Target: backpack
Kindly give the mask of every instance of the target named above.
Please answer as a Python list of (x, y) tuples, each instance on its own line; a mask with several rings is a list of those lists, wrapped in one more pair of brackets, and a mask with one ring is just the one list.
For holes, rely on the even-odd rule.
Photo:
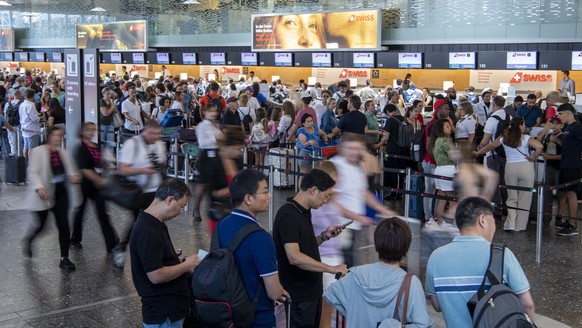
[(474, 105), (478, 103), (479, 101), (479, 100), (478, 96), (474, 93), (470, 93), (466, 94), (467, 99), (470, 103)]
[(258, 301), (262, 286), (262, 279), (258, 278), (259, 282), (257, 291), (253, 301), (249, 301), (244, 284), (236, 264), (234, 254), (242, 242), (252, 233), (264, 230), (254, 223), (244, 225), (234, 236), (226, 247), (221, 249), (219, 239), (219, 223), (212, 234), (210, 251), (195, 269), (192, 278), (192, 289), (195, 309), (199, 320), (207, 327), (250, 327), (254, 320), (255, 307)]
[(397, 142), (398, 146), (404, 149), (406, 149), (410, 147), (411, 141), (412, 138), (415, 133), (413, 125), (409, 123), (405, 118), (399, 125), (398, 130), (398, 137)]
[[(477, 328), (494, 327), (506, 328), (515, 327), (536, 327), (536, 326), (526, 312), (517, 295), (507, 286), (503, 282), (503, 276), (505, 245), (492, 243), (491, 248), (489, 264), (481, 285), (476, 294), (466, 303), (473, 322), (473, 327)], [(484, 292), (487, 279), (491, 285), (488, 291)]]
[[(262, 143), (266, 141), (268, 136), (268, 134), (264, 132), (264, 124), (261, 122), (256, 122), (253, 126), (251, 131), (252, 141), (254, 143)], [(256, 145), (259, 146), (261, 145)]]
[[(506, 114), (506, 118), (504, 120), (499, 117), (500, 116), (494, 115), (496, 116), (490, 116), (498, 120), (498, 122), (494, 138), (496, 139), (503, 134), (505, 130), (509, 127), (510, 121), (510, 116)], [(505, 151), (503, 145), (501, 145), (497, 147), (497, 148), (493, 150), (498, 156), (502, 157), (506, 157)]]
[(12, 104), (12, 102), (9, 103), (9, 106), (6, 112), (6, 117), (11, 126), (19, 126), (20, 124), (19, 109), (20, 105), (24, 102), (21, 100), (15, 104)]
[(127, 94), (125, 95), (124, 95), (115, 102), (116, 107), (119, 113), (122, 113), (122, 104), (125, 100), (129, 98), (129, 95)]
[(240, 121), (242, 122), (246, 133), (250, 133), (251, 131), (251, 125), (253, 120), (250, 114), (251, 109), (247, 107), (248, 111), (245, 115), (240, 109), (236, 111), (240, 112), (243, 116), (243, 119)]
[(410, 155), (414, 161), (419, 162), (423, 160), (426, 154), (426, 134), (428, 130), (429, 126), (431, 126), (433, 121), (427, 125), (427, 126), (421, 129), (414, 133), (414, 134), (410, 140)]
[(220, 101), (224, 98), (221, 96), (214, 98), (207, 94), (206, 97), (207, 97), (209, 101), (208, 104), (215, 104), (218, 109), (219, 114), (222, 114), (223, 110), (222, 102)]
[[(160, 126), (165, 128), (166, 127), (177, 127), (181, 126), (184, 117), (183, 113), (179, 110), (173, 109), (167, 109), (165, 115), (160, 123)], [(159, 114), (159, 110), (158, 108), (158, 112)]]

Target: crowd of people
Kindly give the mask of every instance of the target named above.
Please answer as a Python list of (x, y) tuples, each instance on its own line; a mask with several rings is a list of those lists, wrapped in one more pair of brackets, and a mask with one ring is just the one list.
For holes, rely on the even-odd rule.
[[(192, 193), (194, 224), (206, 214), (210, 234), (219, 233), (221, 247), (225, 247), (246, 224), (257, 225), (257, 215), (268, 210), (270, 198), (265, 175), (259, 170), (243, 169), (241, 148), (246, 147), (254, 153), (254, 164), (263, 165), (269, 148), (296, 143), (301, 177), (298, 193), (277, 210), (272, 235), (263, 230), (244, 239), (234, 255), (249, 300), (256, 299), (253, 327), (273, 327), (276, 323), (274, 301), (293, 300), (288, 310), (292, 327), (330, 327), (333, 307), (346, 316), (349, 327), (368, 326), (390, 327), (402, 320), (422, 328), (433, 325), (426, 309), (425, 291), (436, 311), (442, 311), (448, 327), (470, 327), (471, 316), (464, 305), (479, 287), (488, 263), (487, 256), (497, 223), (506, 214), (502, 229), (508, 233), (527, 230), (532, 194), (526, 189), (497, 188), (497, 183), (533, 189), (535, 178), (534, 164), (541, 155), (546, 161), (545, 184), (564, 184), (582, 178), (582, 128), (570, 98), (557, 91), (548, 93), (544, 100), (534, 94), (516, 98), (508, 106), (504, 97), (487, 88), (478, 96), (473, 87), (460, 97), (452, 87), (444, 95), (417, 88), (410, 74), (396, 82), (399, 87), (387, 87), (376, 93), (370, 80), (356, 93), (344, 79), (325, 89), (319, 84), (310, 89), (303, 80), (295, 92), (278, 80), (269, 85), (269, 94), (260, 93), (262, 82), (253, 72), (248, 79), (224, 81), (216, 71), (212, 80), (204, 78), (183, 81), (167, 72), (150, 86), (124, 71), (120, 79), (109, 73), (101, 80), (100, 126), (85, 122), (80, 128), (80, 145), (75, 149), (61, 148), (64, 133), (63, 84), (53, 76), (4, 78), (4, 125), (11, 135), (13, 128), (20, 128), (28, 164), (28, 188), (37, 221), (24, 241), (24, 254), (31, 258), (33, 241), (45, 225), (50, 210), (56, 217), (61, 251), (60, 268), (74, 270), (75, 266), (69, 259), (69, 248), (82, 249), (84, 209), (89, 198), (94, 201), (107, 252), (111, 252), (114, 267), (124, 268), (126, 248), (129, 244), (133, 281), (142, 301), (144, 327), (180, 327), (190, 315), (190, 288), (187, 276), (204, 260), (193, 254), (182, 260), (175, 251), (164, 223), (180, 215), (192, 194), (185, 183), (165, 175), (168, 147), (162, 140), (165, 118), (178, 111), (185, 128), (194, 129), (201, 153), (197, 165), (201, 176)], [(378, 168), (369, 165), (380, 152), (388, 155), (383, 161), (385, 168), (410, 168), (432, 175), (424, 177), (425, 194), (442, 194), (439, 200), (424, 196), (422, 218), (426, 230), (449, 230), (459, 234), (452, 243), (434, 251), (429, 260), (424, 288), (418, 277), (410, 278), (399, 266), (412, 240), (410, 228), (375, 195)], [(142, 194), (133, 208), (133, 221), (119, 237), (107, 215), (107, 204), (99, 190), (110, 182), (105, 175), (115, 163), (116, 174), (136, 183)], [(575, 236), (580, 184), (571, 184), (558, 190), (558, 208), (554, 224), (560, 236)], [(533, 321), (534, 307), (527, 279), (514, 255), (506, 249), (505, 271), (508, 285), (519, 298), (527, 314)], [(356, 251), (367, 229), (375, 224), (374, 243), (380, 261), (366, 265)], [(109, 148), (116, 130), (125, 135), (117, 163), (107, 162), (102, 150)], [(339, 150), (332, 160), (312, 162), (320, 148), (335, 142)], [(403, 174), (386, 173), (383, 186), (401, 189), (404, 183)], [(398, 289), (407, 278), (411, 286), (407, 307), (397, 302)], [(412, 160), (411, 140), (422, 139), (423, 156), (420, 162)], [(467, 276), (478, 278), (463, 292), (451, 292), (450, 288), (464, 283)], [(16, 154), (17, 137), (11, 136), (4, 154)], [(17, 108), (20, 126), (11, 124), (8, 113)], [(45, 144), (41, 145), (41, 120), (48, 122)], [(75, 208), (72, 233), (68, 221), (68, 208)], [(379, 222), (366, 214), (367, 207), (385, 219)], [(566, 70), (564, 88), (573, 85)], [(104, 148), (92, 141), (97, 134)], [(399, 194), (388, 194), (389, 199), (399, 199)], [(335, 273), (345, 276), (336, 282)]]

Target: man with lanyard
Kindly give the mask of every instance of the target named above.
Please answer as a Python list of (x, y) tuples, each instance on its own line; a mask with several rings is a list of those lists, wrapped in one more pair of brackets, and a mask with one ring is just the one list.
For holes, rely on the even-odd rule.
[(118, 268), (123, 268), (124, 264), (124, 254), (131, 235), (133, 224), (137, 218), (141, 209), (143, 209), (150, 205), (155, 197), (155, 193), (162, 182), (167, 158), (165, 144), (161, 141), (162, 129), (160, 125), (154, 120), (150, 120), (143, 128), (141, 135), (135, 136), (125, 142), (122, 148), (118, 163), (118, 174), (125, 176), (134, 181), (141, 187), (143, 191), (142, 202), (138, 209), (133, 211), (134, 217), (134, 221), (128, 228), (117, 246), (112, 250), (113, 256), (113, 265)]
[(299, 193), (280, 208), (276, 216), (273, 228), (273, 235), (281, 276), (281, 281), (285, 289), (289, 291), (293, 298), (289, 315), (292, 327), (319, 327), (321, 314), (323, 287), (322, 278), (322, 272), (347, 274), (347, 268), (345, 264), (333, 266), (322, 263), (318, 247), (324, 242), (338, 235), (342, 230), (343, 226), (330, 226), (319, 236), (315, 236), (311, 218), (311, 209), (317, 209), (327, 202), (335, 182), (326, 172), (314, 168), (310, 173), (303, 177)]
[(474, 106), (474, 112), (477, 117), (477, 126), (475, 131), (475, 135), (474, 142), (478, 144), (483, 139), (484, 133), (483, 131), (487, 121), (493, 112), (491, 102), (491, 91), (486, 89), (482, 94), (481, 101)]
[(560, 89), (557, 90), (560, 91), (560, 95), (564, 97), (568, 97), (570, 101), (570, 103), (574, 104), (576, 99), (576, 88), (575, 81), (570, 78), (569, 76), (569, 72), (568, 70), (564, 70), (563, 72), (562, 70), (563, 75), (563, 79), (560, 82)]
[[(234, 254), (236, 264), (243, 281), (249, 299), (253, 299), (260, 288), (259, 298), (255, 308), (253, 327), (276, 327), (276, 321), (273, 301), (284, 301), (290, 298), (289, 294), (282, 286), (279, 280), (278, 268), (274, 244), (270, 234), (263, 229), (250, 234), (240, 245)], [(256, 219), (257, 214), (268, 211), (270, 196), (265, 175), (256, 170), (246, 169), (239, 172), (229, 183), (230, 197), (234, 206), (232, 213), (219, 222), (213, 233), (218, 233), (221, 247), (226, 247), (240, 229), (249, 224), (260, 226)]]

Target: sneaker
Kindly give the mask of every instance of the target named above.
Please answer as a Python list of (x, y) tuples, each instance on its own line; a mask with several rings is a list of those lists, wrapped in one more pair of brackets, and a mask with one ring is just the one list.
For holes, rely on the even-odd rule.
[(428, 229), (435, 230), (433, 229), (438, 229), (438, 223), (436, 219), (431, 217), (431, 218), (426, 219), (424, 227)]
[(114, 250), (113, 252), (112, 259), (112, 263), (114, 267), (122, 269), (124, 267), (124, 263), (125, 259), (124, 256), (124, 252)]
[(68, 257), (67, 257), (60, 259), (59, 267), (63, 269), (68, 271), (72, 271), (76, 269), (76, 266), (70, 261)]
[(573, 236), (578, 235), (577, 228), (567, 223), (565, 224), (569, 225), (561, 231), (557, 233), (558, 235), (563, 236)]
[(555, 229), (558, 230), (562, 230), (568, 228), (570, 226), (568, 222), (566, 221), (562, 221), (564, 222), (560, 222), (556, 224), (555, 225)]

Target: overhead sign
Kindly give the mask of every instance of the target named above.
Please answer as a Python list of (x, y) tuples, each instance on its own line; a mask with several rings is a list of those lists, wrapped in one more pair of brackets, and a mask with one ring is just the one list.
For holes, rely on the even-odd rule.
[(13, 51), (15, 47), (14, 43), (13, 30), (11, 27), (2, 27), (0, 30), (0, 51)]
[(274, 62), (275, 60), (275, 66), (292, 66), (292, 53), (275, 53), (275, 57)]
[(245, 52), (241, 53), (241, 64), (243, 65), (252, 66), (256, 66), (257, 64), (257, 54), (255, 53), (248, 53)]
[(300, 14), (293, 13), (289, 14), (281, 14), (255, 15), (251, 16), (252, 32), (252, 51), (270, 51), (283, 50), (304, 51), (320, 49), (355, 50), (379, 50), (381, 33), (381, 14), (379, 10), (362, 10), (360, 11), (328, 12), (323, 12)]
[(537, 52), (507, 52), (507, 62), (506, 69), (537, 69)]
[(353, 65), (354, 67), (363, 68), (373, 68), (375, 65), (374, 54), (372, 53), (354, 53), (353, 56)]
[(156, 53), (156, 58), (157, 64), (169, 64), (170, 62), (169, 53)]
[(65, 49), (65, 87), (66, 85), (65, 100), (66, 134), (67, 135), (66, 144), (67, 149), (75, 149), (80, 142), (78, 137), (78, 132), (81, 121), (83, 99), (82, 84), (82, 77), (80, 73), (79, 62), (81, 62), (81, 50), (77, 49)]
[(113, 22), (97, 24), (76, 25), (76, 47), (80, 49), (89, 48), (96, 48), (102, 51), (147, 51), (147, 26), (146, 21), (130, 21), (126, 22)]
[[(83, 105), (83, 122), (91, 122), (99, 126), (98, 122), (99, 116), (99, 109), (98, 94), (99, 90), (98, 85), (98, 75), (95, 73), (99, 71), (98, 49), (85, 49), (83, 52), (84, 63), (83, 90), (83, 97), (82, 101)], [(92, 141), (97, 143), (97, 133)]]
[(210, 55), (210, 59), (211, 65), (225, 65), (226, 63), (225, 57), (225, 53), (211, 53)]
[(398, 56), (398, 67), (401, 68), (422, 68), (422, 53), (399, 53)]
[(582, 70), (582, 51), (575, 51), (573, 52), (572, 53), (572, 61), (571, 68), (573, 70)]
[(312, 66), (315, 67), (331, 67), (332, 65), (332, 60), (331, 53), (313, 53), (312, 56)]
[(134, 64), (144, 64), (145, 62), (144, 53), (133, 53), (132, 56), (132, 60)]
[(476, 66), (476, 61), (475, 52), (449, 52), (449, 68), (456, 69), (474, 69)]
[(183, 60), (183, 64), (197, 64), (196, 59), (196, 54), (194, 53), (184, 53), (182, 54)]
[(52, 61), (55, 62), (62, 62), (62, 53), (58, 52), (53, 52), (52, 55)]
[(3, 61), (13, 61), (13, 53), (9, 52), (5, 52), (7, 53), (3, 53), (2, 58)]
[(118, 64), (122, 63), (122, 58), (121, 53), (111, 53), (110, 56), (112, 65), (113, 64)]
[(365, 85), (366, 80), (371, 78), (371, 70), (366, 68), (312, 68), (312, 72), (311, 76), (316, 77), (317, 81), (325, 85), (330, 85), (336, 83), (340, 80), (353, 79), (357, 81), (357, 85)]

